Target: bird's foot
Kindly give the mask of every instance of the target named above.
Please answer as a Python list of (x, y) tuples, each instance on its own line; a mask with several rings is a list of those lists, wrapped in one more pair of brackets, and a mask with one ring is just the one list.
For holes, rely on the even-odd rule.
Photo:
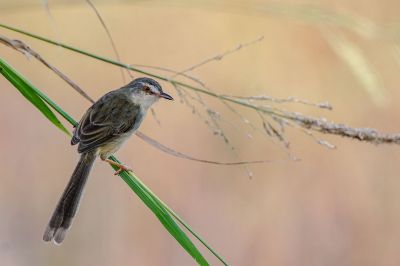
[(133, 171), (129, 166), (115, 162), (109, 159), (105, 159), (104, 161), (116, 166), (119, 168), (114, 174), (114, 175), (118, 175), (123, 171)]
[(133, 171), (130, 167), (126, 165), (121, 164), (120, 163), (119, 168), (114, 174), (114, 175), (118, 175), (123, 171), (127, 171), (128, 173), (128, 171), (132, 172)]

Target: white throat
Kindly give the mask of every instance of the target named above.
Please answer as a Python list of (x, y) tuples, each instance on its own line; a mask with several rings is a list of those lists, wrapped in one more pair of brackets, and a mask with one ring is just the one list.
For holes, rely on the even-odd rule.
[(155, 97), (140, 97), (136, 95), (131, 97), (132, 102), (138, 105), (145, 111), (147, 111), (148, 108), (157, 101), (157, 98)]

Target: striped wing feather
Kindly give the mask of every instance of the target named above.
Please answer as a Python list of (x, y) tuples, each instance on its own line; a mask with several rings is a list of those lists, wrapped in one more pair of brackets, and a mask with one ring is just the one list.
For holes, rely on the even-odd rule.
[(116, 138), (122, 134), (126, 133), (133, 129), (134, 129), (136, 121), (140, 115), (140, 106), (132, 102), (127, 95), (116, 91), (114, 91), (105, 95), (89, 108), (82, 118), (79, 124), (76, 128), (71, 143), (73, 145), (79, 143), (78, 150), (81, 153), (90, 151), (99, 147)]

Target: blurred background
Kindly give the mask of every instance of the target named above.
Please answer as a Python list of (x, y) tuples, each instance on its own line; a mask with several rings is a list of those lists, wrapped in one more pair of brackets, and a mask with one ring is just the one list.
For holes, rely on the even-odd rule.
[[(265, 135), (251, 128), (215, 99), (203, 96), (209, 107), (222, 114), (221, 128), (230, 141), (228, 145), (179, 99), (178, 92), (164, 81), (163, 88), (178, 100), (171, 102), (160, 102), (155, 107), (156, 119), (149, 114), (140, 130), (175, 150), (211, 160), (228, 161), (267, 159), (272, 163), (244, 167), (207, 165), (170, 156), (134, 137), (117, 153), (153, 191), (179, 214), (218, 252), (232, 265), (399, 265), (400, 211), (399, 146), (376, 146), (338, 137), (315, 135), (336, 145), (336, 150), (327, 149), (299, 130), (289, 128), (284, 134), (290, 142), (290, 153), (302, 160), (298, 162), (287, 160), (288, 151)], [(93, 1), (111, 32), (123, 62), (163, 67), (180, 71), (264, 35), (262, 40), (192, 72), (218, 93), (244, 96), (264, 94), (283, 98), (294, 96), (314, 102), (329, 101), (335, 109), (329, 111), (298, 104), (275, 105), (276, 107), (359, 127), (372, 127), (384, 132), (399, 132), (400, 70), (400, 3), (394, 0), (308, 1)], [(78, 154), (64, 134), (52, 125), (4, 78), (0, 76), (0, 165), (1, 175), (0, 198), (0, 265), (195, 265), (193, 261), (131, 190), (105, 163), (97, 162), (89, 180), (77, 217), (62, 247), (42, 242), (43, 231), (78, 159)], [(115, 58), (106, 34), (90, 6), (84, 0), (24, 1), (1, 0), (0, 22), (51, 38), (106, 57)], [(119, 68), (0, 28), (0, 34), (23, 41), (77, 83), (95, 100), (108, 91), (124, 84)], [(91, 104), (35, 59), (30, 60), (6, 46), (0, 44), (0, 55), (78, 120)], [(258, 114), (238, 106), (234, 108), (258, 127), (262, 127)], [(212, 265), (220, 265), (214, 257), (201, 247)], [(150, 69), (153, 73), (171, 74)]]

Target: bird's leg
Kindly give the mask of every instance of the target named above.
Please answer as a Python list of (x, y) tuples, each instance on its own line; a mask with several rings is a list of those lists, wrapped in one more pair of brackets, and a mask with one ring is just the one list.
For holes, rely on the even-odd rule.
[(118, 163), (109, 159), (102, 159), (102, 160), (118, 167), (120, 168), (114, 173), (114, 175), (118, 175), (119, 174), (123, 171), (133, 171), (130, 167), (123, 164)]

